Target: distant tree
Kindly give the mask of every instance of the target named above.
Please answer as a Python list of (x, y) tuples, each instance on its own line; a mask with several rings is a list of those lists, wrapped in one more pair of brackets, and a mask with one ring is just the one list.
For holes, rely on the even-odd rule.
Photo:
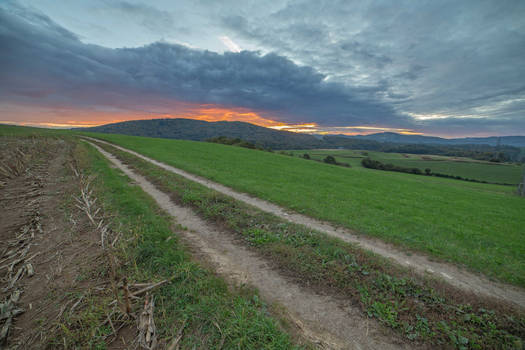
[(261, 146), (257, 146), (256, 144), (243, 140), (239, 138), (229, 138), (224, 136), (220, 136), (218, 137), (212, 138), (205, 140), (208, 142), (218, 143), (228, 145), (237, 146), (251, 149), (255, 149), (264, 150)]
[(283, 150), (284, 151), (279, 151), (279, 154), (289, 156), (293, 156), (293, 153), (287, 152)]
[(244, 141), (240, 141), (237, 145), (241, 147), (253, 149), (256, 149), (257, 148), (255, 144), (248, 142)]
[(372, 159), (368, 157), (367, 158), (363, 158), (361, 162), (364, 167), (369, 168), (376, 169), (380, 169), (381, 163)]
[(330, 155), (326, 156), (323, 160), (324, 162), (328, 164), (332, 164), (336, 165), (337, 163), (334, 157)]
[(432, 173), (431, 169), (430, 168), (426, 168), (425, 170), (425, 174), (427, 175), (431, 175)]
[(310, 159), (310, 157), (308, 153), (304, 153), (303, 156), (304, 159)]

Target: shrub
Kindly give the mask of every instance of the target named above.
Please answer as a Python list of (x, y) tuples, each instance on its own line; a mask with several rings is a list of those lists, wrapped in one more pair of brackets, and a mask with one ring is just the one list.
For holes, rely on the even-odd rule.
[(337, 163), (334, 157), (330, 155), (326, 156), (323, 161), (328, 164), (332, 164), (336, 165)]

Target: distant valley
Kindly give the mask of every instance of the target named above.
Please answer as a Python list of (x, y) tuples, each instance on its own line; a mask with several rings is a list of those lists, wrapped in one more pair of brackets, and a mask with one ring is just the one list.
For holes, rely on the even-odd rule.
[(482, 160), (503, 161), (525, 161), (525, 153), (521, 148), (525, 148), (525, 136), (512, 136), (477, 138), (465, 138), (449, 139), (417, 135), (405, 135), (394, 133), (378, 133), (374, 134), (349, 136), (341, 135), (311, 135), (275, 130), (243, 122), (230, 122), (226, 121), (212, 122), (178, 118), (179, 119), (160, 119), (127, 121), (88, 128), (76, 129), (82, 131), (162, 138), (203, 141), (222, 136), (230, 138), (238, 138), (256, 145), (261, 148), (276, 150), (295, 149), (317, 149), (321, 148), (338, 149), (359, 149), (386, 152), (428, 154), (469, 157)]

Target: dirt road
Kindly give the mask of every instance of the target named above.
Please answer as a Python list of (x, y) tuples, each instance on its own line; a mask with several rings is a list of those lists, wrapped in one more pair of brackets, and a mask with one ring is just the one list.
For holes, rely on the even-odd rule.
[(403, 266), (409, 267), (421, 274), (429, 274), (441, 278), (448, 283), (458, 288), (484, 296), (492, 297), (516, 304), (521, 308), (525, 308), (525, 291), (519, 288), (492, 281), (485, 277), (465, 270), (451, 264), (431, 260), (425, 255), (412, 252), (408, 254), (396, 247), (376, 239), (362, 236), (348, 229), (334, 226), (329, 223), (323, 222), (297, 213), (269, 202), (234, 190), (225, 186), (155, 160), (120, 146), (96, 139), (86, 137), (86, 139), (110, 145), (118, 149), (129, 153), (169, 171), (179, 175), (248, 204), (297, 224), (301, 224), (347, 242), (359, 244), (363, 248), (390, 259)]
[(161, 208), (175, 218), (177, 223), (187, 228), (184, 234), (185, 238), (203, 258), (210, 262), (220, 274), (237, 284), (246, 284), (254, 286), (265, 300), (284, 307), (287, 318), (294, 322), (298, 330), (309, 340), (323, 348), (336, 349), (405, 349), (410, 347), (402, 342), (399, 338), (373, 320), (365, 317), (359, 309), (329, 296), (320, 295), (288, 280), (270, 267), (268, 262), (235, 241), (231, 235), (207, 223), (187, 208), (177, 205), (171, 201), (168, 195), (160, 191), (149, 181), (134, 172), (112, 155), (97, 146), (93, 145), (102, 154), (129, 177), (147, 193), (153, 197)]

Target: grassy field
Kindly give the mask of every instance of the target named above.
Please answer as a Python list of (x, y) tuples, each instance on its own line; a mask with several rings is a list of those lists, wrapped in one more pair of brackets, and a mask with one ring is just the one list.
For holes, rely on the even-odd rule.
[(489, 182), (494, 183), (516, 184), (520, 182), (523, 172), (525, 169), (523, 165), (511, 164), (501, 164), (475, 160), (467, 158), (459, 158), (443, 156), (390, 153), (354, 150), (306, 150), (302, 151), (288, 151), (297, 156), (303, 156), (304, 153), (308, 153), (311, 158), (317, 160), (322, 160), (328, 155), (334, 156), (337, 161), (359, 167), (361, 166), (361, 159), (367, 156), (374, 160), (377, 160), (383, 163), (390, 163), (399, 166), (410, 168), (419, 168), (424, 172), (425, 168), (430, 168), (432, 172)]
[(441, 259), (467, 266), (471, 269), (516, 285), (525, 286), (525, 242), (523, 236), (525, 200), (513, 194), (513, 187), (474, 183), (438, 178), (372, 170), (359, 167), (345, 168), (277, 154), (209, 143), (96, 134), (96, 136), (134, 150), (156, 159), (256, 196), (282, 205), (304, 214), (351, 228), (363, 234), (380, 238), (407, 248), (423, 251)]
[[(36, 141), (40, 149), (50, 147), (40, 140), (59, 139), (61, 150), (65, 152), (60, 173), (66, 174), (57, 181), (65, 186), (72, 181), (74, 168), (83, 174), (85, 179), (92, 179), (89, 196), (96, 198), (100, 216), (110, 221), (110, 226), (119, 239), (115, 247), (104, 252), (93, 246), (82, 236), (72, 236), (79, 234), (89, 235), (93, 233), (82, 225), (81, 219), (88, 220), (83, 212), (80, 220), (73, 212), (77, 211), (72, 195), (80, 195), (76, 190), (71, 194), (62, 187), (60, 193), (65, 195), (57, 205), (59, 214), (70, 219), (73, 231), (67, 240), (81, 241), (85, 249), (93, 251), (92, 261), (85, 261), (87, 267), (71, 277), (81, 286), (67, 290), (63, 279), (55, 283), (55, 278), (46, 274), (46, 283), (61, 285), (46, 296), (54, 300), (46, 308), (49, 313), (42, 313), (42, 309), (33, 311), (46, 336), (40, 338), (44, 348), (105, 349), (114, 348), (115, 344), (108, 344), (116, 332), (111, 320), (122, 322), (123, 311), (117, 311), (110, 303), (115, 297), (109, 282), (121, 283), (124, 276), (129, 285), (167, 280), (163, 285), (150, 291), (155, 300), (155, 322), (160, 348), (167, 348), (169, 343), (177, 339), (172, 348), (198, 349), (311, 349), (310, 344), (296, 345), (285, 329), (285, 321), (280, 318), (281, 313), (261, 300), (256, 290), (249, 287), (229, 285), (213, 271), (203, 267), (189, 252), (186, 244), (182, 244), (179, 235), (184, 229), (158, 207), (153, 199), (136, 186), (121, 172), (110, 166), (107, 160), (92, 147), (72, 137), (65, 131), (0, 126), (0, 137), (4, 140), (16, 140), (30, 144)], [(127, 316), (123, 322), (127, 327), (118, 335), (129, 340), (127, 348), (138, 348), (138, 343), (133, 343), (137, 326), (135, 318)], [(132, 302), (131, 315), (140, 313), (144, 300), (140, 297), (137, 302)], [(60, 255), (60, 260), (77, 255), (74, 251), (64, 249)], [(63, 230), (44, 226), (46, 234)], [(104, 257), (110, 254), (116, 257), (111, 265)], [(46, 271), (42, 265), (36, 265), (36, 271)], [(65, 247), (64, 240), (57, 245)]]
[(190, 207), (203, 218), (237, 236), (238, 240), (270, 260), (275, 268), (307, 287), (322, 290), (324, 295), (335, 295), (359, 306), (366, 317), (374, 318), (406, 339), (435, 346), (463, 348), (467, 344), (473, 349), (492, 348), (521, 348), (525, 328), (523, 316), (512, 309), (501, 305), (488, 303), (471, 295), (449, 290), (441, 283), (414, 277), (409, 271), (392, 265), (385, 259), (367, 252), (352, 244), (346, 243), (264, 212), (158, 167), (135, 156), (106, 145), (101, 145), (154, 184), (179, 204)]
[[(449, 346), (459, 348), (522, 348), (525, 332), (523, 315), (510, 308), (449, 289), (439, 282), (416, 278), (407, 270), (394, 266), (384, 259), (364, 251), (355, 246), (288, 222), (237, 201), (109, 146), (105, 146), (180, 204), (189, 206), (204, 218), (238, 236), (239, 240), (270, 260), (281, 272), (303, 283), (305, 287), (322, 289), (324, 293), (346, 298), (354, 305), (359, 305), (367, 316), (376, 319), (406, 339), (436, 346)], [(115, 223), (124, 234), (118, 259), (124, 262), (118, 273), (136, 282), (168, 279), (172, 281), (156, 291), (158, 332), (162, 339), (173, 339), (180, 329), (184, 329), (183, 348), (212, 347), (220, 343), (222, 348), (294, 348), (291, 340), (268, 314), (267, 306), (262, 302), (255, 291), (243, 288), (228, 288), (224, 282), (192, 261), (174, 234), (178, 229), (150, 198), (118, 171), (110, 167), (105, 159), (91, 147), (81, 143), (75, 150), (73, 157), (84, 171), (96, 175), (95, 192), (106, 213), (115, 218)], [(160, 140), (173, 158), (179, 152), (192, 152), (189, 156), (213, 157), (222, 154), (222, 162), (236, 160), (236, 165), (255, 160), (263, 166), (273, 165), (274, 171), (310, 174), (309, 168), (313, 164), (326, 181), (332, 172), (345, 171), (353, 177), (369, 177), (370, 169), (344, 168), (266, 152), (202, 143), (149, 139), (141, 139), (139, 145), (152, 147)], [(57, 344), (67, 337), (67, 344), (92, 344), (104, 348), (101, 341), (109, 330), (99, 326), (108, 300), (90, 300), (90, 307), (61, 324), (62, 333), (57, 335)], [(472, 194), (492, 194), (512, 198), (505, 186), (464, 183)], [(422, 177), (435, 181), (434, 186), (450, 186), (452, 180)], [(374, 172), (398, 175), (396, 183), (410, 175), (384, 172)], [(137, 138), (125, 137), (121, 142), (136, 142)], [(209, 154), (217, 146), (221, 152)], [(79, 321), (84, 327), (77, 328)]]
[(0, 136), (12, 136), (14, 137), (19, 136), (23, 137), (32, 136), (59, 136), (72, 135), (72, 131), (65, 129), (57, 129), (41, 128), (20, 126), (3, 124), (0, 124)]
[[(81, 143), (74, 151), (75, 158), (87, 173), (96, 174), (95, 194), (102, 201), (105, 211), (118, 218), (113, 224), (125, 233), (124, 246), (120, 247), (119, 260), (126, 262), (119, 274), (127, 276), (130, 281), (155, 280), (167, 279), (171, 281), (155, 291), (156, 308), (155, 320), (159, 339), (174, 340), (183, 328), (184, 334), (177, 347), (186, 349), (199, 348), (215, 349), (221, 346), (225, 349), (298, 349), (275, 320), (270, 317), (267, 305), (263, 303), (255, 291), (248, 288), (229, 287), (223, 280), (194, 261), (174, 233), (173, 219), (159, 209), (155, 202), (137, 186), (130, 185), (129, 179), (110, 166), (103, 156), (90, 146)], [(68, 329), (68, 324), (62, 325), (64, 335), (58, 337), (60, 347), (63, 336), (80, 348), (91, 344), (89, 348), (106, 349), (102, 340), (106, 331), (97, 320), (99, 315), (105, 317), (107, 303), (86, 309), (76, 322), (84, 325), (81, 329)]]

